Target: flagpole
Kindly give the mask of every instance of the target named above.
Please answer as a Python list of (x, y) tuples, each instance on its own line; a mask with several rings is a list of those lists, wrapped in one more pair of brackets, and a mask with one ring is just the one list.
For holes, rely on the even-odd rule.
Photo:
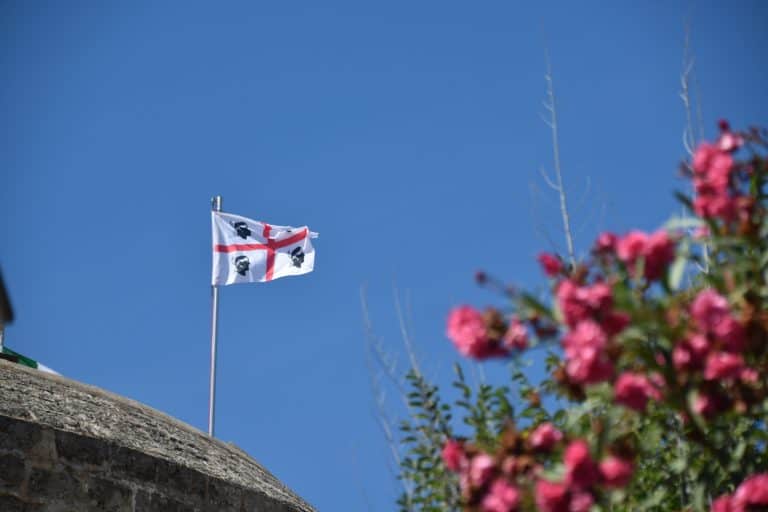
[[(208, 433), (209, 437), (214, 437), (215, 402), (216, 366), (218, 314), (218, 287), (212, 284), (212, 318), (211, 341), (210, 385), (208, 427)], [(212, 200), (212, 210), (218, 212), (222, 209), (222, 196), (215, 196)]]

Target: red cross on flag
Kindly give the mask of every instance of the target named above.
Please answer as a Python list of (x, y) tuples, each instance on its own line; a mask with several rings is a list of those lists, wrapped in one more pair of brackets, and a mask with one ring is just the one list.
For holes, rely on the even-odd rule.
[(227, 213), (212, 210), (213, 257), (212, 285), (227, 285), (239, 283), (263, 282), (286, 276), (305, 274), (313, 270), (315, 253), (310, 239), (319, 236), (305, 227), (278, 226)]

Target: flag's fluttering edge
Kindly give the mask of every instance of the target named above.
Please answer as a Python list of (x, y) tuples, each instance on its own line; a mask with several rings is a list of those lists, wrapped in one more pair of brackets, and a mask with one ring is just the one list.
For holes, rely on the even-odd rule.
[(313, 271), (315, 252), (310, 240), (317, 237), (317, 233), (313, 233), (306, 227), (277, 226), (236, 215), (212, 211), (213, 252), (212, 285), (219, 285), (268, 281), (287, 276), (304, 274)]
[(2, 354), (8, 356), (7, 358), (19, 364), (45, 372), (60, 375), (59, 373), (37, 361), (22, 355), (12, 350), (5, 346), (2, 346)]

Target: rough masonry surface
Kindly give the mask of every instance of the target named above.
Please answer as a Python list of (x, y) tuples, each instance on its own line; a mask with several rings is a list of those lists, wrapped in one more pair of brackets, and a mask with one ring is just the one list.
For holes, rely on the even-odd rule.
[(208, 511), (267, 512), (315, 512), (312, 507), (236, 446), (213, 439), (196, 429), (149, 407), (91, 386), (0, 360), (0, 512), (156, 512)]

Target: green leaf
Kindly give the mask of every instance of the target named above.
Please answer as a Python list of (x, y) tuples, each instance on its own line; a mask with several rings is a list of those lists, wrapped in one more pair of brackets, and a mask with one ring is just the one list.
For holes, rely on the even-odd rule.
[(702, 220), (696, 217), (673, 217), (664, 224), (663, 228), (670, 231), (681, 230), (688, 230), (698, 228), (706, 224)]
[(691, 201), (689, 197), (685, 195), (678, 191), (675, 191), (674, 194), (678, 201), (685, 205), (689, 211), (693, 212), (694, 211), (692, 202)]
[(551, 311), (546, 306), (531, 295), (526, 293), (521, 293), (519, 301), (520, 300), (521, 304), (545, 317), (545, 318), (552, 319), (553, 316)]
[(670, 268), (668, 275), (668, 285), (671, 290), (676, 291), (680, 289), (680, 285), (687, 265), (688, 259), (689, 245), (687, 239), (683, 241), (678, 249), (675, 260)]

